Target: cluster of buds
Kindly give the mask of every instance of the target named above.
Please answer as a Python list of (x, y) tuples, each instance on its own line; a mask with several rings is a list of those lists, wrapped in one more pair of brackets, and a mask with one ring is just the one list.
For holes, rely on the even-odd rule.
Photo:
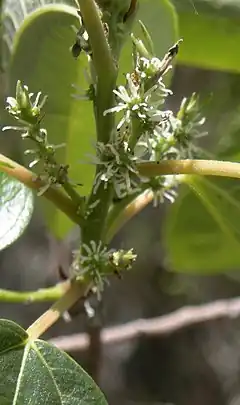
[[(104, 115), (121, 112), (122, 116), (117, 126), (117, 130), (112, 139), (110, 144), (97, 146), (101, 153), (97, 153), (97, 163), (101, 168), (96, 178), (95, 189), (101, 182), (113, 184), (118, 198), (122, 198), (129, 194), (139, 191), (139, 184), (145, 184), (138, 176), (137, 163), (144, 160), (159, 161), (169, 159), (178, 159), (191, 157), (196, 148), (194, 144), (195, 139), (205, 134), (198, 129), (204, 124), (204, 119), (199, 112), (199, 102), (195, 94), (183, 100), (176, 116), (172, 111), (163, 108), (167, 97), (173, 92), (165, 86), (164, 77), (171, 68), (171, 62), (178, 52), (180, 40), (172, 47), (168, 51), (162, 60), (155, 57), (150, 37), (145, 26), (140, 23), (149, 49), (146, 48), (143, 42), (132, 35), (133, 45), (134, 68), (132, 72), (126, 74), (126, 84), (120, 86), (114, 90), (116, 97), (116, 105), (104, 112)], [(154, 182), (154, 192), (156, 192), (156, 184), (161, 184), (159, 195), (168, 197), (172, 202), (176, 191), (171, 192), (169, 184), (176, 186), (176, 182), (165, 181), (161, 178)], [(124, 143), (118, 141), (123, 139)]]
[(100, 168), (97, 173), (95, 179), (94, 187), (93, 191), (96, 192), (100, 184), (103, 182), (105, 189), (110, 183), (113, 187), (117, 198), (121, 199), (125, 197), (138, 187), (139, 181), (138, 173), (136, 165), (136, 158), (132, 155), (127, 142), (123, 138), (119, 136), (119, 131), (115, 136), (115, 141), (105, 144), (101, 142), (97, 143), (95, 162)]
[(33, 100), (33, 93), (29, 93), (28, 87), (17, 81), (16, 94), (15, 98), (11, 97), (7, 97), (7, 106), (6, 108), (11, 115), (23, 125), (23, 126), (16, 127), (10, 126), (3, 128), (3, 130), (11, 129), (21, 131), (23, 139), (29, 139), (36, 145), (36, 149), (30, 149), (25, 151), (25, 154), (29, 154), (33, 155), (33, 159), (28, 166), (31, 168), (41, 161), (43, 168), (40, 178), (45, 184), (40, 190), (39, 194), (43, 193), (52, 185), (63, 185), (68, 179), (68, 166), (59, 164), (56, 161), (55, 157), (56, 149), (64, 145), (58, 145), (56, 146), (49, 144), (46, 129), (41, 128), (41, 122), (44, 116), (42, 110), (48, 97), (43, 97), (40, 91)]
[(75, 279), (88, 278), (93, 284), (93, 289), (96, 291), (99, 299), (104, 288), (104, 285), (109, 275), (116, 274), (119, 278), (122, 272), (130, 269), (136, 259), (136, 254), (134, 254), (132, 249), (126, 251), (121, 249), (119, 250), (108, 249), (100, 240), (98, 244), (93, 240), (88, 244), (82, 244), (81, 251), (76, 251), (74, 254), (74, 258), (71, 269), (72, 275)]

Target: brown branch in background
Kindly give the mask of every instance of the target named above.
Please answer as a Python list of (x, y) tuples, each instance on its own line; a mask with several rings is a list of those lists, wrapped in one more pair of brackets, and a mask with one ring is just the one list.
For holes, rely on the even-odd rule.
[[(224, 318), (235, 318), (240, 316), (240, 298), (233, 298), (235, 299), (221, 300), (197, 306), (192, 306), (184, 307), (166, 315), (150, 319), (141, 319), (130, 322), (123, 325), (108, 328), (101, 330), (101, 340), (102, 344), (114, 344), (121, 343), (127, 340), (134, 339), (143, 336), (162, 336), (170, 334), (189, 326), (203, 322)], [(70, 336), (64, 336), (51, 339), (51, 342), (59, 348), (70, 352), (82, 350), (87, 350), (89, 343), (89, 336), (85, 333), (80, 334), (74, 334)]]

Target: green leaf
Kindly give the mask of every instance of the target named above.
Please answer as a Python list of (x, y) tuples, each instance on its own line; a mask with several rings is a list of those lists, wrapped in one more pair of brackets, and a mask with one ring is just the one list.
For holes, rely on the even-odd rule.
[(163, 231), (167, 252), (170, 267), (175, 271), (198, 273), (210, 273), (239, 269), (240, 263), (240, 206), (239, 202), (240, 194), (240, 184), (238, 180), (234, 179), (220, 179), (210, 180), (204, 177), (188, 176), (186, 181), (191, 190), (184, 187), (176, 201), (171, 207), (168, 213)]
[(1, 225), (0, 230), (0, 251), (11, 244), (21, 235), (28, 224), (33, 212), (33, 196), (32, 191), (22, 184), (1, 171), (1, 162), (0, 165), (0, 221)]
[(179, 18), (180, 34), (184, 41), (181, 46), (181, 50), (178, 61), (183, 64), (203, 68), (236, 72), (240, 72), (240, 52), (238, 51), (240, 40), (240, 4), (238, 0), (174, 0), (173, 2), (176, 6)]
[(1, 405), (9, 405), (16, 404), (23, 405), (27, 404), (36, 405), (44, 405), (48, 404), (55, 405), (107, 405), (105, 398), (90, 376), (74, 361), (65, 353), (59, 350), (55, 347), (41, 340), (30, 341), (26, 332), (18, 325), (8, 320), (0, 320), (0, 367), (1, 371), (0, 386), (0, 401)]
[[(69, 50), (75, 41), (75, 34), (72, 25), (79, 26), (75, 8), (61, 4), (48, 5), (40, 7), (43, 2), (26, 0), (19, 3), (19, 1), (8, 0), (5, 2), (4, 15), (5, 30), (8, 37), (8, 42), (12, 44), (10, 66), (8, 63), (9, 95), (14, 95), (16, 83), (18, 79), (28, 86), (30, 91), (35, 93), (41, 91), (48, 96), (48, 101), (44, 109), (46, 113), (41, 125), (47, 128), (49, 141), (54, 144), (66, 143), (66, 147), (59, 149), (58, 156), (59, 162), (70, 164), (70, 177), (74, 183), (82, 183), (84, 187), (78, 187), (78, 191), (83, 195), (88, 194), (93, 180), (94, 166), (89, 164), (79, 164), (83, 161), (90, 161), (86, 154), (93, 154), (93, 145), (95, 137), (95, 128), (91, 103), (77, 100), (71, 96), (78, 91), (72, 87), (72, 83), (81, 88), (87, 89), (88, 85), (85, 80), (83, 70), (86, 65), (86, 61), (82, 55), (76, 61)], [(53, 207), (46, 203), (47, 218), (55, 232), (59, 236), (64, 234), (72, 224), (66, 217)], [(12, 29), (13, 25), (18, 29), (15, 33)], [(23, 22), (20, 17), (22, 12)]]

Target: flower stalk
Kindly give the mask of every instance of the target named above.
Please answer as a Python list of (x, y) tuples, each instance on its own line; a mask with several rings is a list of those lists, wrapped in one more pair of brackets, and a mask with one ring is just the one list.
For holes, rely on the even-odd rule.
[(240, 163), (234, 162), (211, 160), (186, 159), (184, 160), (169, 160), (157, 162), (147, 162), (137, 164), (139, 172), (142, 176), (148, 177), (152, 177), (164, 175), (190, 175), (213, 176), (225, 177), (234, 178), (240, 178)]
[[(12, 160), (4, 155), (0, 154), (0, 171), (5, 173), (19, 181), (31, 189), (39, 192), (42, 188), (46, 186), (45, 182), (36, 177), (36, 175), (28, 169)], [(64, 213), (75, 223), (79, 225), (83, 223), (83, 219), (78, 211), (78, 206), (75, 205), (73, 201), (58, 188), (54, 186), (48, 186), (46, 191), (41, 195), (52, 203)]]

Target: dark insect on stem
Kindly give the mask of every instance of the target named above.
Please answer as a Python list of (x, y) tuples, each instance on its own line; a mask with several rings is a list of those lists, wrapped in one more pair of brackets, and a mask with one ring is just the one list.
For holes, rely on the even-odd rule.
[(173, 59), (175, 58), (178, 53), (179, 49), (179, 45), (182, 41), (182, 39), (179, 40), (179, 41), (170, 48), (164, 57), (162, 61), (162, 65), (159, 72), (158, 73), (159, 77), (163, 75), (168, 68)]
[(77, 40), (73, 46), (72, 46), (71, 50), (73, 57), (77, 59), (79, 56), (82, 50), (82, 48), (78, 40)]
[(148, 88), (152, 87), (164, 74), (167, 71), (173, 60), (176, 56), (178, 53), (179, 49), (179, 45), (182, 41), (182, 39), (180, 39), (177, 43), (172, 46), (165, 55), (161, 63), (160, 69), (148, 80), (147, 87)]
[(169, 49), (167, 55), (172, 58), (173, 58), (178, 54), (179, 48), (179, 43), (183, 40), (180, 40)]

